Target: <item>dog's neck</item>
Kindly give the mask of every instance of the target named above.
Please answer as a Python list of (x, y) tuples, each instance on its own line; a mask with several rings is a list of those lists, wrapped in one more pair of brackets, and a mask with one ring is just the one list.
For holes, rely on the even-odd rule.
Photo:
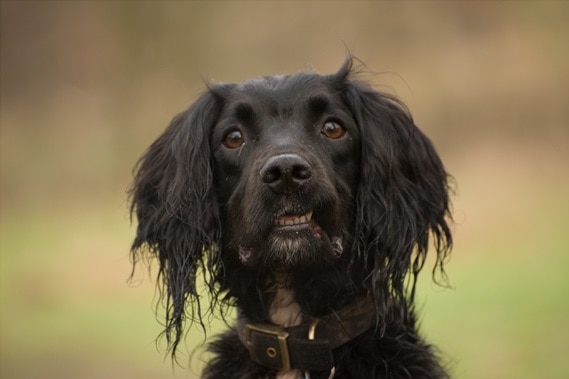
[[(302, 324), (302, 312), (294, 297), (294, 291), (287, 286), (287, 275), (280, 273), (275, 275), (275, 282), (269, 291), (274, 293), (274, 297), (269, 310), (269, 319), (273, 324), (283, 326), (281, 327), (286, 328)], [(275, 379), (302, 379), (302, 372), (299, 370), (290, 370), (278, 372)]]
[[(264, 328), (271, 331), (269, 323), (284, 328), (291, 328), (286, 331), (293, 333), (306, 333), (306, 325), (295, 329), (299, 325), (312, 321), (314, 316), (323, 321), (330, 327), (327, 333), (320, 337), (329, 340), (332, 348), (340, 346), (346, 343), (370, 328), (375, 318), (376, 309), (369, 297), (364, 295), (356, 295), (350, 303), (344, 304), (327, 314), (320, 314), (304, 313), (301, 306), (307, 299), (303, 298), (305, 287), (296, 288), (295, 284), (297, 277), (287, 274), (275, 273), (268, 278), (265, 291), (266, 299), (270, 301), (268, 312), (262, 315), (262, 319), (257, 318), (253, 320), (247, 318), (245, 309), (240, 310), (237, 331), (242, 342), (252, 351), (258, 349), (261, 345), (253, 343), (251, 336), (251, 326), (258, 322), (260, 329), (254, 329), (262, 332)], [(304, 377), (302, 371), (298, 369), (284, 371), (277, 371), (275, 379), (300, 379)], [(305, 337), (310, 339), (309, 334)]]
[[(289, 327), (301, 324), (302, 320), (302, 314), (300, 306), (296, 301), (294, 291), (287, 286), (287, 280), (285, 275), (277, 275), (275, 285), (271, 290), (275, 292), (274, 298), (269, 309), (269, 318), (272, 323), (284, 327)], [(302, 378), (302, 372), (299, 370), (291, 370), (277, 373), (276, 375), (276, 379), (298, 379)]]
[(275, 294), (269, 310), (269, 318), (272, 323), (284, 327), (289, 327), (299, 325), (302, 321), (302, 314), (300, 306), (296, 301), (294, 292), (287, 284), (287, 276), (284, 274), (277, 274), (275, 277), (275, 282), (270, 291), (275, 293)]
[(289, 327), (301, 324), (302, 318), (301, 308), (294, 298), (294, 293), (292, 290), (285, 288), (278, 288), (273, 301), (271, 304), (269, 312), (270, 321), (274, 324), (284, 327)]

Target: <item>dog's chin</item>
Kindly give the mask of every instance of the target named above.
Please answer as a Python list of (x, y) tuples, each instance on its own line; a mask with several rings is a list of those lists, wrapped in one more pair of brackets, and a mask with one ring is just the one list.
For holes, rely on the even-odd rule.
[(291, 269), (297, 267), (308, 267), (318, 265), (326, 265), (339, 259), (344, 251), (343, 240), (340, 236), (330, 235), (313, 220), (302, 224), (288, 225), (275, 225), (261, 245), (256, 248), (240, 248), (240, 261), (247, 266), (262, 264), (275, 269)]

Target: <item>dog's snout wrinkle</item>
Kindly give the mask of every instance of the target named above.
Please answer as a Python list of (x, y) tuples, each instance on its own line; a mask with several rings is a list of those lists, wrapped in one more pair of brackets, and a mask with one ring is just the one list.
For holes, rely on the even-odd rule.
[(262, 182), (268, 185), (275, 193), (289, 193), (296, 190), (312, 178), (312, 166), (303, 158), (296, 154), (281, 154), (269, 158), (260, 170), (260, 175)]

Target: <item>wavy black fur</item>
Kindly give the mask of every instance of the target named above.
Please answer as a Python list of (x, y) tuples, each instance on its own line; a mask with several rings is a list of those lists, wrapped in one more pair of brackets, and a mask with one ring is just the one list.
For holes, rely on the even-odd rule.
[[(356, 76), (350, 58), (336, 74), (324, 76), (311, 73), (262, 78), (240, 84), (213, 85), (192, 106), (174, 118), (167, 130), (151, 145), (138, 164), (131, 192), (132, 212), (138, 220), (137, 235), (132, 247), (134, 262), (146, 257), (158, 258), (160, 284), (166, 309), (164, 333), (173, 355), (190, 322), (204, 323), (206, 311), (223, 309), (224, 305), (236, 306), (252, 322), (271, 322), (269, 311), (274, 294), (271, 289), (282, 275), (304, 314), (319, 317), (350, 303), (353, 298), (366, 294), (373, 298), (376, 310), (374, 328), (334, 351), (338, 378), (446, 378), (432, 348), (418, 336), (413, 307), (416, 280), (431, 245), (436, 253), (435, 269), (444, 275), (444, 264), (452, 246), (448, 176), (430, 140), (415, 125), (407, 109), (396, 98), (376, 91)], [(203, 375), (207, 378), (272, 378), (275, 372), (253, 363), (233, 330), (212, 343), (211, 350), (216, 354)], [(291, 155), (295, 165), (304, 170), (281, 183), (265, 173), (273, 169), (271, 157)], [(276, 219), (303, 214), (312, 209), (314, 222), (292, 230), (275, 226)], [(198, 287), (204, 279), (213, 302), (201, 303)], [(346, 131), (339, 137), (326, 135), (323, 128), (334, 126)]]

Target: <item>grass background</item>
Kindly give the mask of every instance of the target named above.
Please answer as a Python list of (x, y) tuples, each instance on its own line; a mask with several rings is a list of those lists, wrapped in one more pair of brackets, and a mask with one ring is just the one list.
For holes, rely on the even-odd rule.
[[(129, 284), (131, 269), (128, 251), (133, 235), (125, 192), (136, 160), (176, 113), (184, 109), (204, 88), (202, 80), (238, 81), (264, 74), (291, 73), (312, 68), (323, 73), (335, 72), (349, 49), (366, 63), (376, 88), (397, 94), (408, 104), (418, 124), (431, 136), (458, 185), (454, 199), (456, 245), (448, 269), (452, 290), (433, 285), (426, 269), (418, 292), (423, 333), (440, 347), (441, 353), (456, 378), (561, 378), (567, 372), (564, 359), (569, 352), (569, 275), (569, 108), (566, 101), (569, 95), (569, 4), (562, 2), (306, 2), (109, 2), (3, 1), (0, 5), (0, 191), (0, 378), (196, 378), (204, 355), (193, 351), (203, 343), (203, 336), (194, 330), (189, 334), (181, 368), (172, 364), (155, 340), (162, 329), (154, 314), (154, 270), (139, 269)], [(213, 323), (210, 335), (221, 327)]]

